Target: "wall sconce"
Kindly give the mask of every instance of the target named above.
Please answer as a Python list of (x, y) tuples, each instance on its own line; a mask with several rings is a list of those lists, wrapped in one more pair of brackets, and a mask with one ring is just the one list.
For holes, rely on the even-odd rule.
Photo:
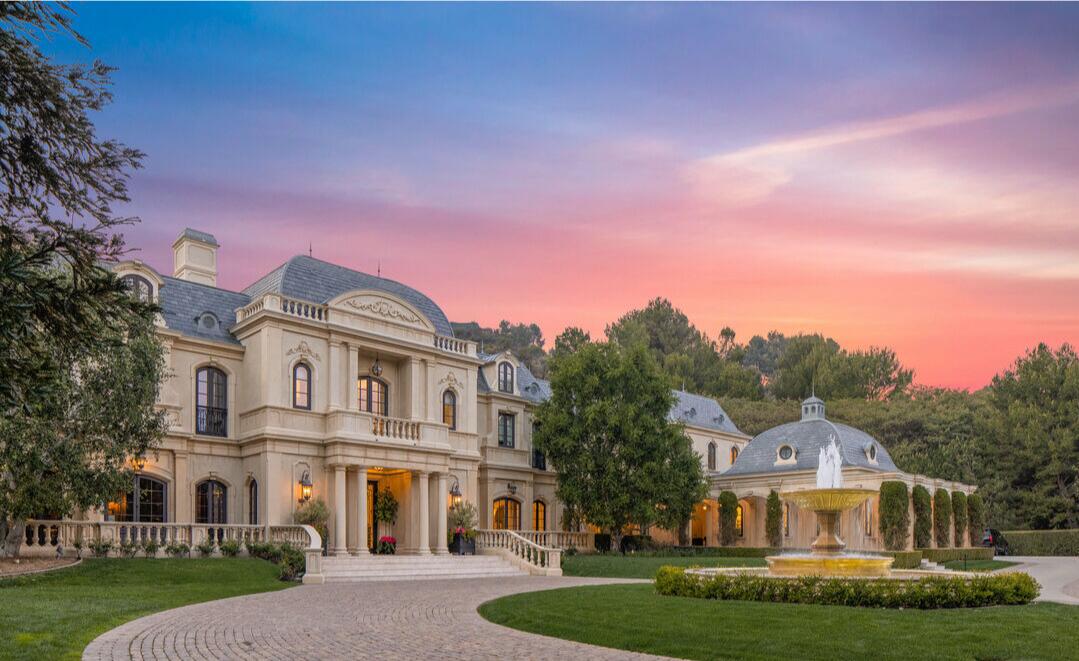
[(515, 483), (509, 482), (507, 485), (508, 492), (512, 495), (515, 495), (517, 491), (517, 487)]
[(138, 457), (132, 457), (130, 460), (130, 464), (133, 470), (137, 472), (141, 472), (145, 467), (146, 461), (145, 457), (140, 456)]
[(455, 509), (461, 505), (462, 501), (462, 494), (459, 485), (458, 477), (454, 476), (454, 482), (449, 489), (450, 503), (451, 509)]
[(301, 497), (298, 502), (302, 504), (305, 503), (311, 499), (313, 485), (310, 479), (309, 471), (305, 469), (299, 482), (301, 493)]
[(380, 377), (383, 372), (383, 368), (381, 364), (377, 353), (376, 358), (370, 369), (371, 374), (376, 377)]

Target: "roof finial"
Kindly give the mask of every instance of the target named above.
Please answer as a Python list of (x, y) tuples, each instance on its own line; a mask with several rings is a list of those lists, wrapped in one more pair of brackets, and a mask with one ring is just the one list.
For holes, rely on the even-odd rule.
[(377, 277), (381, 278), (381, 271), (380, 258), (377, 262)]
[(311, 242), (309, 240), (309, 257), (313, 257), (313, 246)]

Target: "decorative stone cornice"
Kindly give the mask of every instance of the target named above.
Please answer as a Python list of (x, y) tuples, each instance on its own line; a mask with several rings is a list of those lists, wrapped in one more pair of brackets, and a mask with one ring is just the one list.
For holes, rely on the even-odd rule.
[(344, 303), (348, 306), (359, 311), (381, 316), (390, 319), (395, 319), (412, 324), (417, 324), (422, 323), (421, 319), (416, 315), (409, 311), (386, 300), (360, 301), (352, 299)]
[(303, 357), (310, 357), (321, 362), (321, 356), (309, 346), (306, 340), (301, 340), (299, 344), (286, 352), (287, 356), (297, 355), (297, 354)]

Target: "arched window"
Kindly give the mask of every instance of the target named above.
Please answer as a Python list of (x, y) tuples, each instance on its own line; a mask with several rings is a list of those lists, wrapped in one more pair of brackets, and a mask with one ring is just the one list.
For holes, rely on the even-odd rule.
[(716, 470), (717, 458), (717, 446), (715, 442), (710, 442), (708, 446), (707, 465), (709, 470)]
[(442, 413), (443, 423), (449, 426), (451, 430), (457, 430), (457, 401), (456, 394), (451, 390), (447, 390), (443, 393), (442, 402), (443, 411)]
[(153, 288), (150, 282), (145, 278), (139, 275), (134, 274), (130, 274), (122, 277), (120, 281), (137, 300), (144, 302), (148, 302), (152, 301), (153, 295)]
[(736, 509), (735, 516), (735, 528), (738, 535), (740, 537), (744, 536), (744, 531), (743, 508), (741, 505), (738, 505)]
[(499, 530), (520, 530), (520, 503), (513, 499), (506, 497), (502, 497), (494, 500), (493, 505), (493, 515), (492, 520), (493, 528)]
[(358, 380), (358, 389), (359, 407), (361, 411), (384, 415), (388, 415), (388, 386), (384, 381), (365, 375)]
[(537, 500), (533, 502), (532, 510), (533, 508), (533, 529), (536, 531), (544, 531), (547, 529), (546, 520), (546, 505), (543, 501)]
[(125, 494), (121, 502), (110, 502), (108, 506), (109, 512), (115, 521), (130, 522), (163, 523), (167, 521), (167, 488), (164, 482), (145, 475), (135, 474), (132, 489)]
[(196, 487), (196, 523), (209, 524), (222, 524), (227, 523), (227, 487), (222, 483), (213, 479), (200, 482)]
[(737, 446), (732, 446), (730, 452), (730, 462), (732, 466), (737, 459), (739, 452)]
[(227, 377), (223, 371), (213, 367), (203, 367), (197, 371), (196, 433), (223, 437), (227, 436)]
[(249, 510), (248, 523), (252, 525), (258, 525), (258, 485), (256, 479), (251, 479), (248, 484), (248, 504)]
[(304, 363), (297, 363), (293, 370), (293, 404), (294, 408), (307, 410), (311, 410), (311, 399), (310, 395), (311, 381), (311, 371), (309, 366)]
[(785, 538), (790, 536), (790, 503), (784, 503), (784, 511), (783, 518), (784, 534)]
[(498, 367), (498, 391), (505, 393), (514, 393), (514, 372), (513, 365), (508, 362), (501, 362)]

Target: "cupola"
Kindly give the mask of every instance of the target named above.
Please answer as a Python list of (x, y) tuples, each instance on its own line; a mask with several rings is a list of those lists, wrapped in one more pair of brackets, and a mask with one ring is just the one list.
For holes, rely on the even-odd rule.
[(174, 256), (174, 277), (188, 281), (212, 286), (216, 286), (217, 264), (217, 249), (219, 245), (214, 236), (205, 232), (187, 228), (179, 236), (173, 244)]
[(816, 420), (825, 420), (825, 406), (824, 401), (814, 395), (802, 402), (802, 410), (801, 421)]

